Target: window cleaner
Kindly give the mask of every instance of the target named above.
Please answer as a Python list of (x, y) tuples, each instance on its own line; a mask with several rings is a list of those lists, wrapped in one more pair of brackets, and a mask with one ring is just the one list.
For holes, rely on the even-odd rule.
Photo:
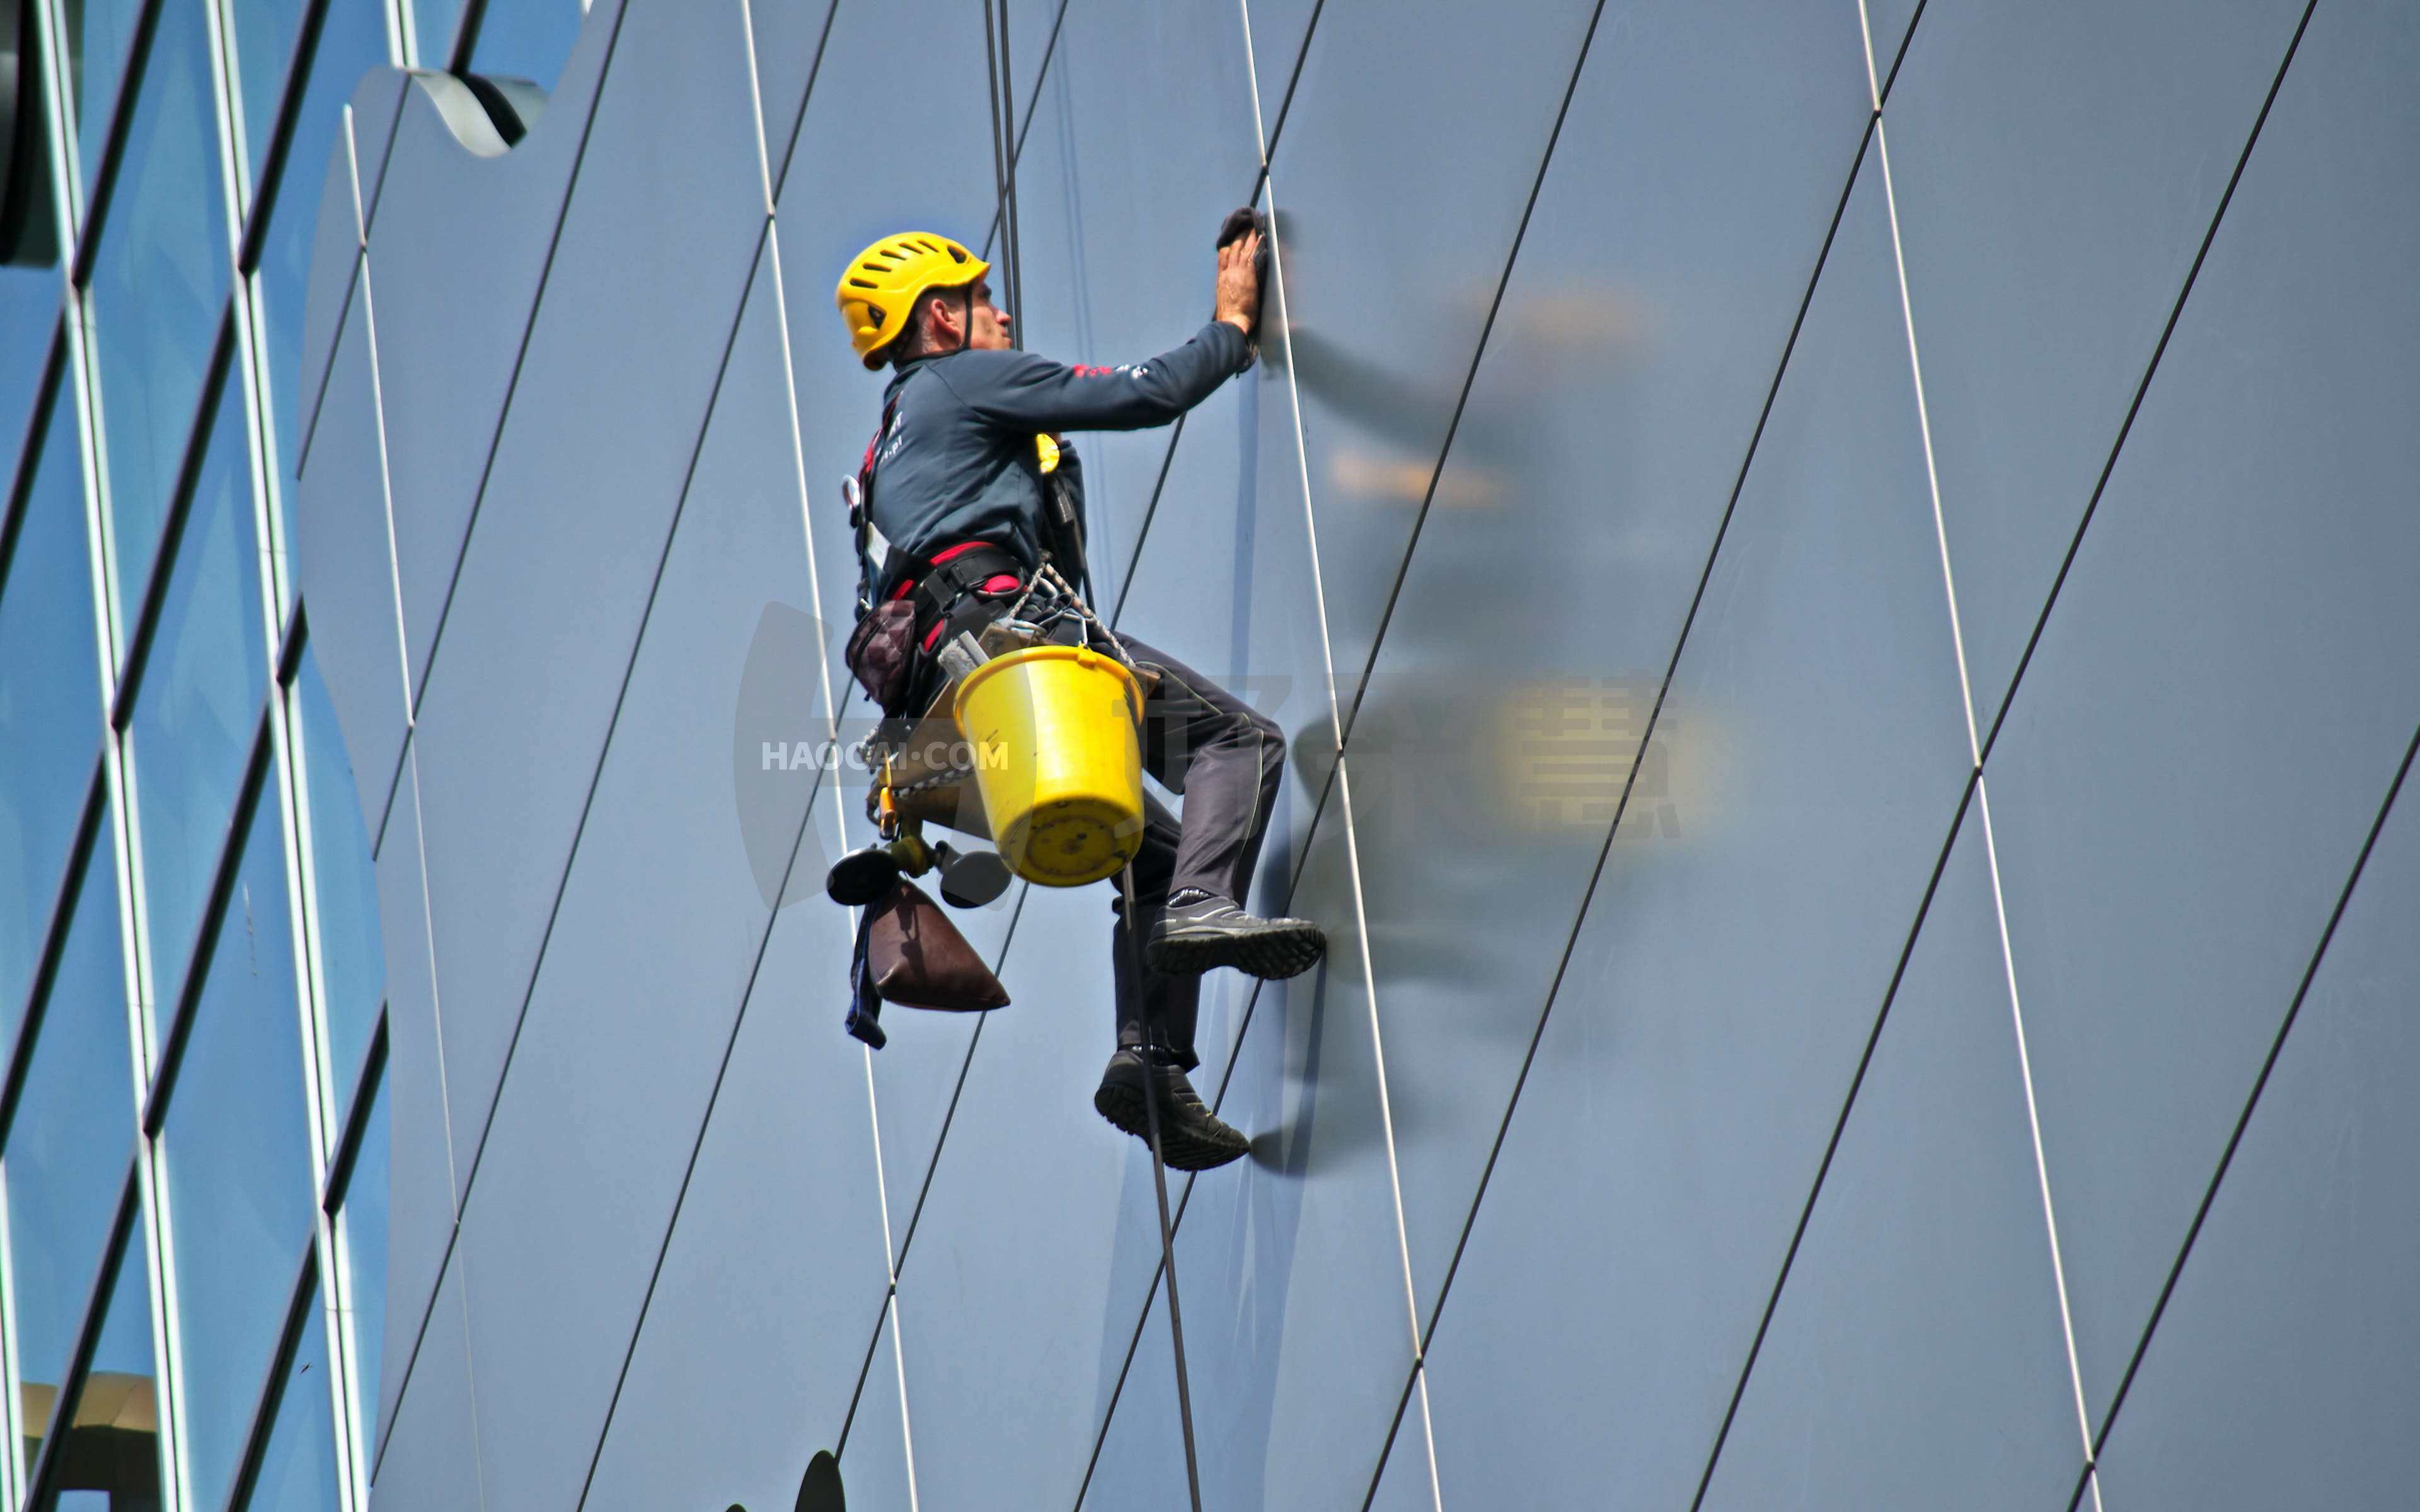
[[(950, 238), (917, 231), (881, 239), (849, 262), (834, 292), (854, 349), (870, 370), (892, 367), (881, 419), (846, 496), (861, 558), (858, 622), (847, 650), (851, 670), (886, 718), (870, 746), (890, 757), (871, 799), (885, 843), (842, 859), (830, 883), (836, 899), (872, 903), (910, 872), (938, 864), (949, 897), (952, 862), (921, 840), (927, 819), (1000, 841), (1007, 863), (1045, 885), (1073, 885), (1121, 871), (1121, 896), (1112, 902), (1116, 1046), (1094, 1096), (1095, 1110), (1121, 1131), (1145, 1139), (1156, 1121), (1167, 1165), (1190, 1171), (1220, 1165), (1249, 1152), (1247, 1137), (1211, 1114), (1190, 1086), (1200, 974), (1223, 965), (1274, 980), (1308, 971), (1325, 954), (1326, 933), (1311, 920), (1252, 917), (1242, 908), (1282, 778), (1283, 731), (1208, 678), (1154, 646), (1111, 632), (1088, 607), (1081, 462), (1066, 432), (1154, 427), (1172, 421), (1252, 363), (1266, 257), (1264, 220), (1247, 208), (1228, 216), (1218, 235), (1213, 319), (1184, 345), (1149, 361), (1119, 366), (1064, 365), (1011, 347), (1012, 316), (993, 302), (986, 262)], [(927, 752), (973, 745), (970, 720), (1002, 746), (1030, 745), (1025, 777), (932, 762)], [(1186, 798), (1183, 822), (1135, 785), (1132, 812), (1121, 813), (1114, 777), (1137, 768)], [(1055, 800), (1072, 795), (1101, 799), (1088, 818), (1051, 828)], [(1073, 787), (1032, 797), (1050, 767), (1078, 773)], [(1109, 727), (1102, 708), (1124, 705), (1132, 734)], [(854, 1021), (869, 1005), (861, 970)]]

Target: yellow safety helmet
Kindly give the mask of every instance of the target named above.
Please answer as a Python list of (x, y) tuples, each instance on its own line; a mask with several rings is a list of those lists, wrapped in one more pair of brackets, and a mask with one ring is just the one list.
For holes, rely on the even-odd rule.
[(848, 328), (853, 348), (870, 370), (883, 365), (882, 351), (905, 330), (908, 317), (919, 297), (930, 289), (961, 287), (986, 275), (989, 265), (958, 241), (930, 233), (909, 232), (880, 239), (852, 259), (835, 289), (835, 301)]

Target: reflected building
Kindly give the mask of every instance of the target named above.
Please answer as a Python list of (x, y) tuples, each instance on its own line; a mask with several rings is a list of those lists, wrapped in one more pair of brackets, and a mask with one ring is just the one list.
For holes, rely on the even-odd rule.
[[(1276, 0), (28, 0), (0, 227), (0, 434), (21, 436), (0, 546), (0, 1162), (10, 1501), (119, 1507), (802, 1509), (861, 1507), (2388, 1506), (2414, 1478), (2416, 953), (2420, 531), (2408, 414), (2420, 395), (2417, 20), (2383, 0), (1536, 4)], [(858, 573), (841, 496), (878, 410), (826, 300), (849, 255), (905, 224), (979, 246), (1032, 350), (1112, 364), (1177, 346), (1206, 314), (1215, 226), (1248, 199), (1280, 228), (1260, 363), (1167, 430), (1080, 437), (1099, 605), (1268, 712), (1295, 756), (1251, 903), (1325, 922), (1330, 959), (1289, 982), (1205, 981), (1196, 1084), (1256, 1140), (1250, 1161), (1171, 1181), (1092, 1111), (1109, 998), (1108, 888), (1023, 890), (958, 918), (1016, 999), (988, 1016), (891, 1012), (879, 1052), (843, 1033), (851, 925), (818, 882), (869, 830), (847, 746), (870, 725), (839, 656)]]
[(9, 1058), (0, 1105), (0, 1339), (6, 1339), (0, 1498), (12, 1506), (107, 1509), (366, 1507), (378, 1435), (388, 1245), (387, 993), (368, 794), (359, 786), (299, 596), (295, 511), (311, 432), (308, 289), (328, 172), (358, 132), (349, 100), (361, 80), (411, 67), (496, 73), (499, 99), (541, 101), (580, 34), (580, 0), (439, 4), (389, 0), (14, 0), (0, 8), (0, 432), (9, 447), (0, 523), (0, 1047)]

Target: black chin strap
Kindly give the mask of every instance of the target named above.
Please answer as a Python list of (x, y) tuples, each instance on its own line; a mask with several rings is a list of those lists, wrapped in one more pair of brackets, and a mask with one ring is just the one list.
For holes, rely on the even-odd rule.
[(972, 284), (963, 285), (961, 343), (958, 351), (967, 350), (970, 342), (971, 327)]

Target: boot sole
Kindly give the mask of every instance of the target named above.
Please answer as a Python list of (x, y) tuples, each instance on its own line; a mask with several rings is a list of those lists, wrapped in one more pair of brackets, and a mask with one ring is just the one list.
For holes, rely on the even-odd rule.
[(1264, 980), (1280, 980), (1298, 975), (1315, 965), (1325, 954), (1326, 933), (1315, 924), (1262, 929), (1246, 932), (1202, 931), (1196, 933), (1174, 932), (1151, 941), (1145, 955), (1153, 968), (1170, 974), (1201, 974), (1218, 967), (1232, 967)]
[[(1171, 1128), (1164, 1119), (1161, 1134), (1162, 1162), (1171, 1169), (1193, 1172), (1222, 1166), (1249, 1153), (1249, 1143), (1241, 1141), (1233, 1145), (1192, 1137)], [(1132, 1087), (1114, 1082), (1105, 1083), (1097, 1089), (1094, 1101), (1096, 1111), (1114, 1127), (1149, 1144), (1150, 1134), (1149, 1114), (1142, 1091)]]

